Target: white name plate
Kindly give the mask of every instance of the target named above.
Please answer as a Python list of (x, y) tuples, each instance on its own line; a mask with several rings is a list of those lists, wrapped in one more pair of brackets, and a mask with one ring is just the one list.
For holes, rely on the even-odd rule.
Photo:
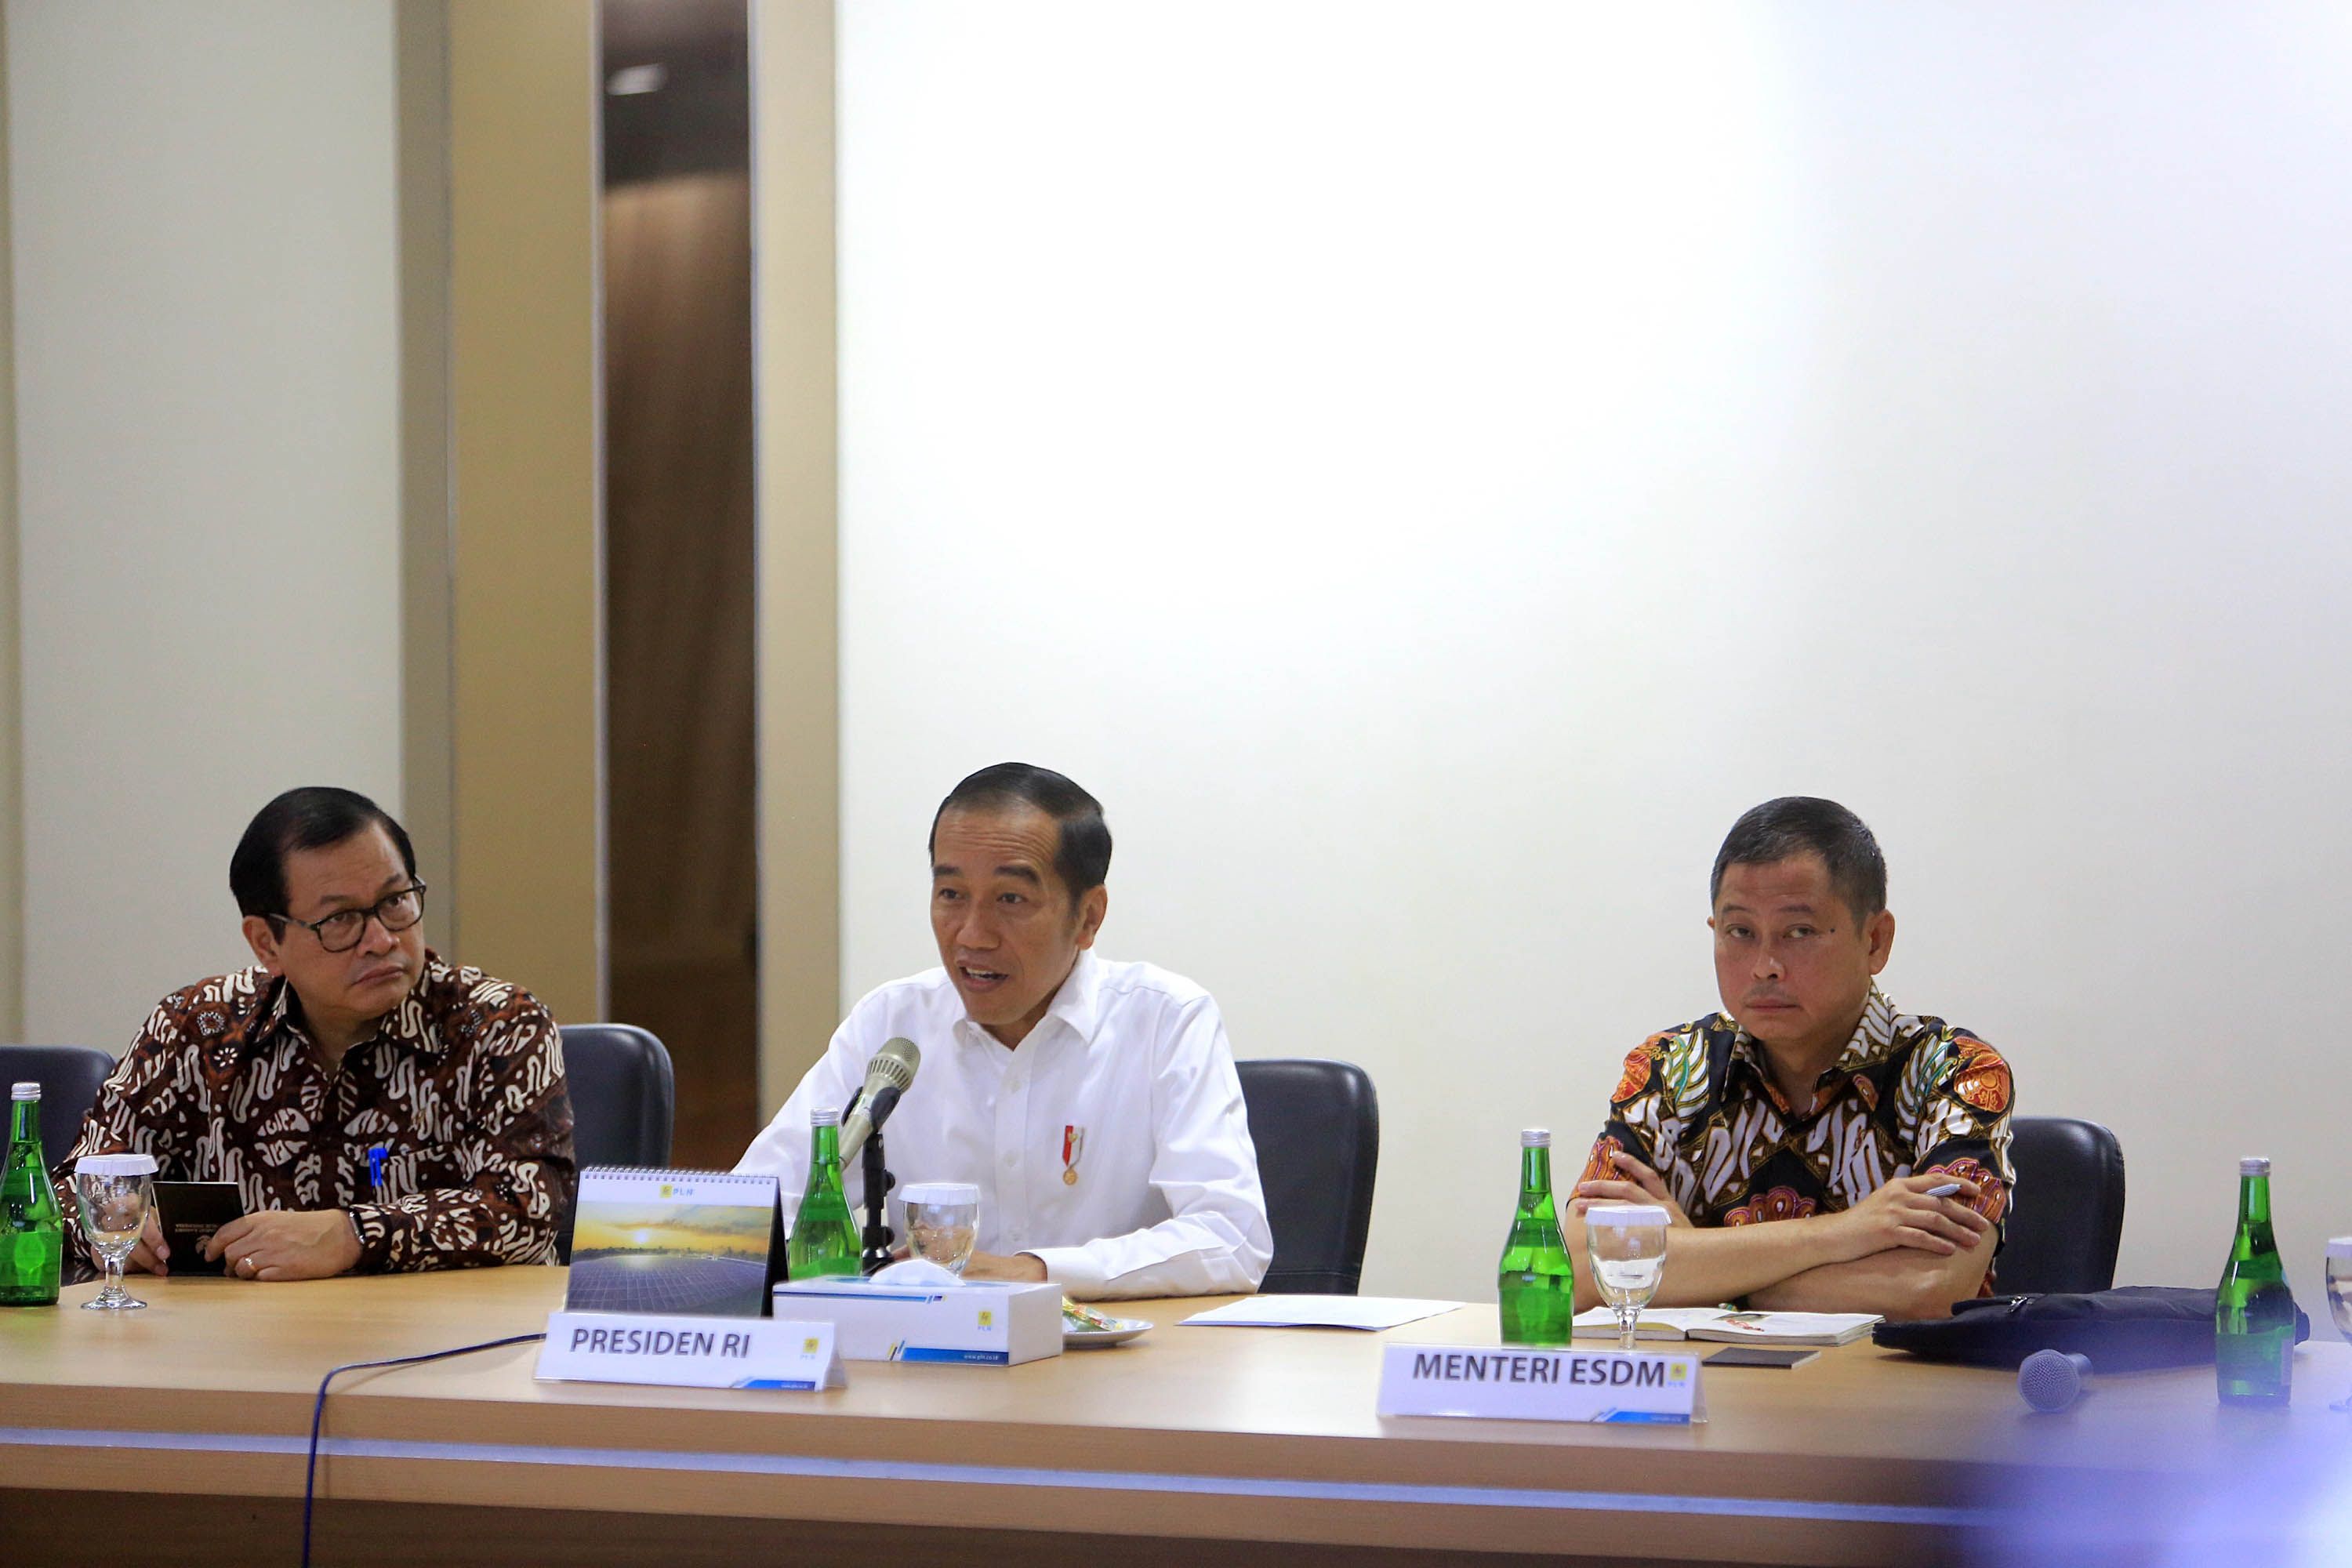
[(832, 1324), (751, 1318), (558, 1311), (551, 1314), (535, 1374), (541, 1380), (585, 1381), (696, 1387), (810, 1390), (846, 1385)]
[(1589, 1423), (1686, 1424), (1706, 1420), (1697, 1356), (1507, 1346), (1495, 1349), (1391, 1343), (1385, 1351), (1378, 1408), (1381, 1415), (1463, 1416)]

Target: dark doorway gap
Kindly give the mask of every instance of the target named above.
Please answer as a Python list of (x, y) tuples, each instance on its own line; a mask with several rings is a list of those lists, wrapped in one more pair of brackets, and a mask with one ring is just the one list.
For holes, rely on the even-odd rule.
[(748, 12), (742, 0), (603, 0), (604, 177), (607, 855), (612, 1016), (652, 1030), (671, 1051), (677, 1082), (674, 1165), (727, 1168), (758, 1130), (753, 588), (753, 443)]

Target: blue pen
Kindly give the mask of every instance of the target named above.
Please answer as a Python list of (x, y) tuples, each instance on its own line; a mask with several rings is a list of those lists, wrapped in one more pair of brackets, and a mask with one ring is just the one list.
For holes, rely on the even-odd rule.
[(383, 1202), (385, 1197), (383, 1180), (384, 1168), (390, 1152), (388, 1144), (378, 1143), (370, 1147), (367, 1152), (369, 1183), (373, 1199), (378, 1203)]

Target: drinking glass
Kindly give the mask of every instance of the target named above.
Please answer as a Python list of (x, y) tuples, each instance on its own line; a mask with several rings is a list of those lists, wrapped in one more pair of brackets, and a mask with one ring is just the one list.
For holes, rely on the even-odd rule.
[(935, 1263), (960, 1277), (976, 1245), (980, 1194), (977, 1184), (959, 1183), (927, 1183), (908, 1185), (903, 1193), (911, 1256)]
[(152, 1156), (142, 1152), (84, 1156), (76, 1163), (74, 1178), (79, 1226), (105, 1268), (105, 1283), (100, 1295), (82, 1304), (84, 1310), (112, 1311), (143, 1310), (148, 1303), (129, 1295), (122, 1283), (124, 1263), (141, 1237), (152, 1203), (152, 1180), (157, 1165)]
[[(2340, 1237), (2328, 1240), (2326, 1267), (2326, 1287), (2334, 1323), (2347, 1341), (2352, 1341), (2352, 1237)], [(2328, 1408), (2339, 1412), (2352, 1413), (2352, 1394), (2347, 1394), (2347, 1398), (2332, 1403)]]
[(1663, 1276), (1670, 1219), (1664, 1207), (1652, 1205), (1609, 1204), (1591, 1205), (1584, 1214), (1589, 1248), (1600, 1293), (1618, 1319), (1621, 1351), (1634, 1350), (1639, 1316), (1654, 1297)]

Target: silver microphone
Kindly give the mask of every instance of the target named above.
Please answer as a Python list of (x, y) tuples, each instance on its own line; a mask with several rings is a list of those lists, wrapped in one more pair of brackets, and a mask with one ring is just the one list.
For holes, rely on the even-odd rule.
[(887, 1042), (869, 1061), (864, 1085), (843, 1117), (839, 1139), (840, 1155), (845, 1166), (875, 1130), (888, 1118), (905, 1090), (910, 1086), (919, 1067), (921, 1051), (911, 1040), (896, 1037)]
[(2025, 1402), (2037, 1412), (2054, 1413), (2072, 1407), (2088, 1388), (2092, 1367), (2087, 1356), (2048, 1349), (2034, 1352), (2020, 1365), (2019, 1391)]

